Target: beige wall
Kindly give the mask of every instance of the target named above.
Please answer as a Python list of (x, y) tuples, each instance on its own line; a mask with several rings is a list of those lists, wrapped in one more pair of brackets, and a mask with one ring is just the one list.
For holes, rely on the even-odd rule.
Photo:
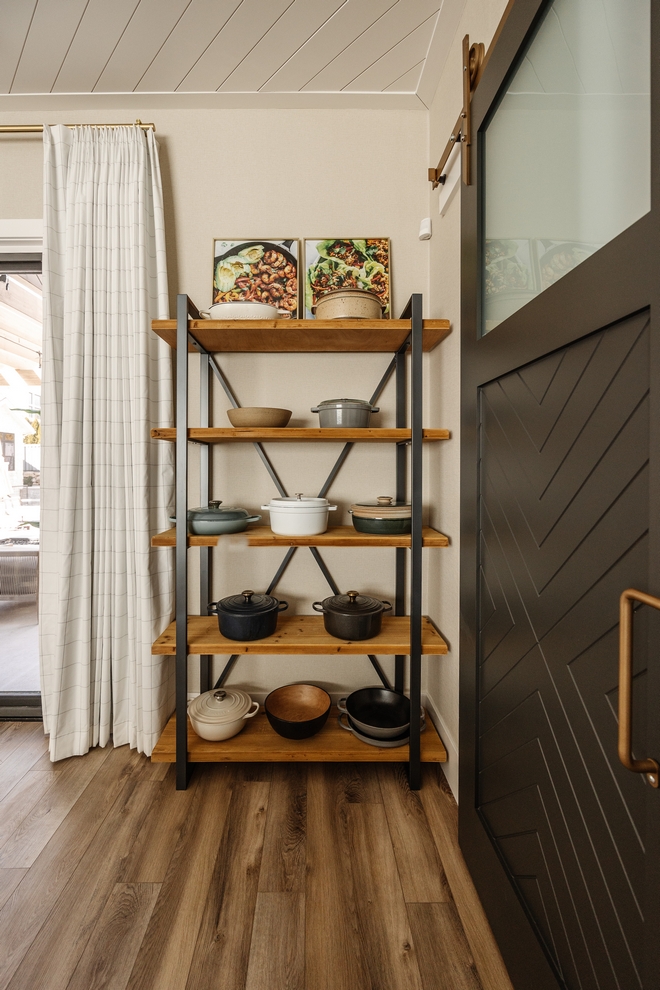
[[(428, 609), (450, 643), (450, 654), (442, 660), (432, 660), (428, 665), (426, 691), (449, 754), (445, 771), (454, 793), (458, 792), (459, 580), (460, 484), (460, 186), (443, 217), (438, 213), (441, 188), (430, 192), (429, 214), (433, 223), (433, 236), (430, 242), (428, 316), (449, 318), (454, 329), (446, 341), (431, 354), (429, 363), (430, 393), (429, 422), (451, 429), (452, 438), (430, 462), (427, 475), (434, 516), (440, 528), (451, 537), (451, 545), (446, 550), (428, 557)], [(428, 165), (435, 165), (441, 156), (462, 105), (461, 51), (463, 36), (468, 33), (471, 43), (483, 42), (487, 49), (508, 0), (468, 0), (428, 116), (429, 136)]]
[[(211, 302), (212, 246), (213, 237), (387, 235), (392, 239), (394, 312), (399, 312), (412, 292), (423, 292), (427, 299), (429, 243), (418, 241), (419, 220), (428, 215), (427, 150), (427, 111), (416, 111), (152, 111), (145, 107), (138, 116), (156, 122), (165, 188), (171, 297), (183, 290), (202, 308)], [(368, 398), (388, 364), (388, 355), (237, 355), (219, 356), (241, 403), (291, 407), (294, 425), (315, 425), (318, 421), (309, 408), (323, 399), (344, 395)], [(339, 694), (376, 681), (366, 657), (268, 658), (241, 659), (230, 681), (262, 694), (280, 683), (309, 677)], [(11, 136), (0, 139), (0, 218), (41, 216), (41, 139)], [(394, 448), (389, 445), (356, 445), (330, 494), (339, 507), (334, 521), (350, 523), (346, 508), (354, 501), (394, 492)], [(252, 447), (215, 447), (213, 497), (255, 509), (277, 493)], [(394, 557), (392, 550), (352, 551), (329, 549), (323, 554), (340, 588), (354, 587), (387, 599), (393, 595)], [(284, 553), (279, 550), (218, 550), (215, 555), (214, 598), (250, 587), (264, 590)], [(316, 494), (340, 449), (339, 445), (274, 445), (269, 449), (287, 490)], [(297, 552), (278, 590), (293, 611), (310, 612), (312, 602), (330, 593), (309, 551)], [(395, 425), (392, 386), (383, 394), (377, 425)], [(123, 111), (74, 115), (81, 122), (124, 120), (134, 116)], [(1, 114), (0, 122), (38, 122), (39, 114)], [(215, 423), (223, 425), (227, 403), (221, 391), (215, 398)], [(449, 527), (434, 503), (439, 492), (433, 491), (429, 518), (444, 529)], [(439, 617), (440, 589), (429, 590), (430, 614)], [(48, 113), (50, 123), (71, 120), (71, 113)], [(443, 455), (437, 448), (427, 454), (429, 466), (440, 461)], [(432, 418), (427, 425), (445, 426), (445, 420)], [(445, 551), (426, 551), (427, 562)], [(384, 657), (383, 665), (391, 673), (394, 661)], [(191, 448), (191, 466), (195, 475), (196, 451)], [(428, 662), (435, 666), (448, 662), (434, 658)], [(434, 311), (443, 316), (440, 301)], [(199, 502), (191, 490), (191, 505)], [(435, 564), (430, 573), (439, 580)]]

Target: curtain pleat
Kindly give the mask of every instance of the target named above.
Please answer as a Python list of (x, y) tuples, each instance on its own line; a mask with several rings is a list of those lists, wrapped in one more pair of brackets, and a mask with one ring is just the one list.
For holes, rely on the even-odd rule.
[(172, 552), (150, 547), (151, 534), (168, 528), (174, 489), (172, 447), (150, 439), (150, 429), (173, 421), (171, 359), (168, 347), (151, 332), (151, 319), (169, 317), (161, 178), (154, 134), (137, 127), (107, 128), (44, 126), (44, 320), (40, 636), (42, 702), (52, 761), (84, 753), (95, 745), (127, 744), (149, 755), (174, 705), (174, 670), (171, 661), (151, 655), (151, 644), (171, 619), (173, 604)]

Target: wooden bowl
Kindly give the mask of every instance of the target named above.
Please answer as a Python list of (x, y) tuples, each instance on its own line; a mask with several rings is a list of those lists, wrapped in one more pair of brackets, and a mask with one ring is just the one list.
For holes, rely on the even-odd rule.
[(245, 427), (262, 428), (285, 427), (288, 423), (292, 414), (291, 410), (269, 407), (244, 407), (227, 409), (228, 418), (234, 427)]
[(331, 698), (324, 689), (310, 684), (292, 684), (277, 688), (268, 695), (264, 704), (267, 717), (273, 729), (284, 738), (293, 739), (309, 738), (321, 729), (327, 720), (331, 706)]

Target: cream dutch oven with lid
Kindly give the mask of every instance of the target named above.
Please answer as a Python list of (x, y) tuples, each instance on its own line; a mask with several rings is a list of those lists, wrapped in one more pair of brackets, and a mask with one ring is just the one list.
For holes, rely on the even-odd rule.
[(270, 526), (274, 534), (288, 536), (302, 536), (317, 535), (326, 531), (328, 526), (328, 512), (336, 510), (337, 506), (329, 505), (328, 500), (324, 498), (306, 496), (298, 492), (294, 497), (273, 498), (268, 505), (261, 506), (262, 510), (268, 510), (270, 514)]
[(231, 738), (242, 730), (250, 719), (259, 711), (259, 703), (255, 701), (245, 692), (237, 688), (229, 689), (217, 689), (201, 694), (190, 702), (188, 712), (193, 729), (201, 738), (212, 741), (219, 741)]

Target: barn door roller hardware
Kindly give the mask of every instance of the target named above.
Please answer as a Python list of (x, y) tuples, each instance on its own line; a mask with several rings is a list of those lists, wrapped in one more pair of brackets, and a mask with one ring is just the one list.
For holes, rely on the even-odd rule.
[(436, 168), (428, 168), (428, 178), (432, 183), (433, 190), (446, 181), (444, 170), (451, 153), (457, 142), (460, 142), (462, 149), (462, 175), (464, 184), (469, 185), (471, 181), (471, 98), (478, 83), (483, 69), (485, 48), (483, 43), (476, 43), (471, 46), (467, 35), (463, 38), (462, 49), (463, 95), (463, 107)]

